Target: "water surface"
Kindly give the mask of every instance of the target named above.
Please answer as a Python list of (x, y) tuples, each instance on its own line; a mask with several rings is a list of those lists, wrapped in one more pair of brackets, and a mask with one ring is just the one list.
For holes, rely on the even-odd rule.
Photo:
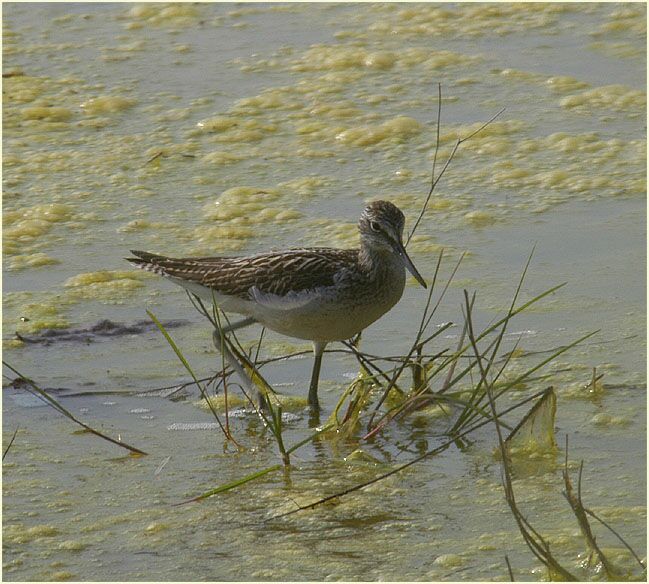
[[(274, 473), (241, 489), (198, 504), (174, 506), (178, 501), (278, 462), (276, 444), (255, 418), (233, 419), (234, 434), (247, 449), (238, 453), (217, 430), (182, 430), (184, 424), (214, 421), (193, 391), (177, 402), (159, 395), (113, 394), (172, 386), (188, 378), (163, 338), (155, 331), (82, 343), (25, 344), (14, 335), (36, 336), (45, 330), (92, 326), (102, 319), (133, 324), (151, 310), (162, 320), (187, 319), (171, 333), (201, 377), (220, 366), (206, 325), (177, 287), (130, 268), (123, 259), (131, 248), (180, 255), (235, 254), (299, 245), (356, 246), (356, 220), (366, 201), (383, 197), (400, 205), (412, 226), (427, 192), (434, 150), (438, 82), (443, 88), (440, 165), (458, 136), (466, 136), (504, 106), (503, 116), (459, 148), (409, 249), (419, 270), (430, 280), (443, 247), (442, 282), (463, 252), (467, 254), (434, 322), (461, 322), (462, 290), (477, 291), (476, 326), (481, 328), (506, 310), (530, 251), (536, 247), (523, 292), (525, 300), (562, 281), (566, 286), (512, 323), (507, 343), (532, 352), (558, 347), (600, 328), (600, 332), (544, 370), (550, 377), (530, 384), (514, 400), (553, 384), (559, 396), (556, 429), (560, 445), (569, 434), (571, 468), (584, 459), (584, 499), (639, 551), (646, 547), (646, 341), (646, 102), (646, 8), (637, 4), (368, 4), (222, 4), (105, 4), (4, 4), (3, 317), (4, 358), (45, 387), (58, 389), (65, 407), (84, 420), (150, 453), (138, 459), (92, 436), (78, 434), (70, 422), (18, 389), (3, 389), (3, 439), (20, 430), (3, 466), (3, 577), (8, 580), (374, 580), (446, 580), (507, 579), (506, 553), (519, 580), (544, 576), (523, 543), (503, 498), (493, 427), (478, 431), (467, 449), (454, 448), (334, 504), (267, 523), (269, 517), (369, 479), (435, 446), (446, 419), (420, 417), (404, 421), (364, 448), (378, 463), (344, 462), (356, 444), (322, 441), (296, 452), (291, 473)], [(561, 451), (553, 464), (515, 482), (520, 505), (570, 569), (576, 570), (586, 550), (562, 495)], [(411, 278), (399, 305), (364, 333), (363, 350), (378, 355), (401, 354), (410, 348), (426, 295)], [(359, 368), (354, 359), (336, 352), (325, 357), (320, 396), (327, 415)], [(305, 396), (311, 359), (302, 357), (267, 368), (269, 380), (288, 395)], [(308, 344), (268, 333), (263, 350), (267, 356), (308, 349)], [(308, 435), (308, 414), (298, 405), (285, 433), (289, 445)], [(625, 570), (634, 566), (615, 540), (599, 529), (598, 539)], [(595, 368), (604, 375), (602, 393), (595, 400), (582, 390)], [(452, 327), (435, 348), (454, 346), (460, 329)], [(240, 338), (253, 343), (260, 331), (248, 330)], [(515, 367), (536, 363), (530, 356)]]

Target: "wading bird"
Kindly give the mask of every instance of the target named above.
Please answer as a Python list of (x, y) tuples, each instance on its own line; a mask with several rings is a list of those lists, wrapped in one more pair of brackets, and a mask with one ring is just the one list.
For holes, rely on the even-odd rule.
[(308, 401), (316, 411), (319, 407), (317, 391), (323, 352), (328, 343), (350, 339), (388, 312), (401, 298), (405, 284), (405, 269), (409, 271), (425, 289), (426, 284), (407, 254), (402, 240), (405, 218), (400, 209), (388, 201), (376, 201), (367, 205), (359, 218), (360, 245), (359, 249), (302, 248), (238, 257), (173, 258), (140, 251), (130, 252), (137, 257), (127, 259), (138, 267), (162, 276), (202, 299), (215, 302), (222, 311), (237, 313), (248, 317), (230, 326), (231, 330), (257, 322), (284, 335), (313, 341), (314, 359)]

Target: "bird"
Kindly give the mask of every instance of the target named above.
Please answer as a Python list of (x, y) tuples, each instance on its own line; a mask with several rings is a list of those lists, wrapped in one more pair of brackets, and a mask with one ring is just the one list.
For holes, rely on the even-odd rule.
[(357, 249), (341, 249), (324, 247), (296, 248), (235, 257), (195, 257), (175, 258), (131, 249), (133, 256), (125, 259), (141, 269), (160, 275), (202, 299), (214, 303), (223, 311), (243, 315), (243, 320), (230, 326), (230, 330), (255, 323), (286, 336), (312, 341), (314, 358), (307, 403), (315, 411), (319, 411), (318, 386), (323, 353), (328, 343), (350, 339), (387, 313), (401, 299), (408, 270), (422, 287), (428, 286), (407, 254), (403, 240), (405, 217), (401, 210), (388, 200), (370, 202), (363, 210), (358, 221), (360, 244)]

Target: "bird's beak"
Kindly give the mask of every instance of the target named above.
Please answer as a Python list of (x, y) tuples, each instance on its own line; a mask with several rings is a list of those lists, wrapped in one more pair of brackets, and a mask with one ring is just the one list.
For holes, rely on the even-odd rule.
[(409, 257), (403, 244), (400, 240), (392, 243), (396, 253), (401, 256), (404, 261), (405, 266), (408, 270), (422, 287), (427, 288), (427, 285), (425, 281), (418, 271)]

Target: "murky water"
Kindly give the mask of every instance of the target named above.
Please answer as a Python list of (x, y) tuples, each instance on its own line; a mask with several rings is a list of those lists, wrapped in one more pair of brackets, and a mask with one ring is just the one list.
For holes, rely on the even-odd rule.
[[(207, 327), (178, 288), (130, 268), (123, 259), (131, 248), (181, 255), (234, 254), (295, 245), (355, 246), (357, 218), (366, 200), (385, 197), (400, 205), (412, 225), (427, 193), (434, 149), (438, 82), (443, 90), (440, 165), (456, 141), (506, 106), (502, 117), (459, 148), (409, 249), (420, 271), (430, 280), (441, 248), (446, 250), (443, 281), (462, 252), (468, 252), (435, 320), (461, 322), (462, 289), (477, 290), (476, 325), (482, 327), (506, 310), (529, 252), (537, 244), (524, 289), (525, 299), (563, 281), (568, 285), (513, 322), (509, 341), (532, 353), (566, 344), (595, 329), (602, 331), (543, 370), (551, 377), (530, 384), (518, 398), (553, 384), (558, 392), (557, 436), (569, 435), (572, 466), (585, 460), (583, 500), (640, 550), (646, 547), (646, 325), (646, 104), (646, 7), (638, 4), (451, 5), (205, 4), (4, 4), (3, 242), (4, 246), (3, 358), (53, 392), (75, 416), (150, 453), (137, 459), (90, 435), (22, 391), (3, 389), (3, 437), (6, 444), (17, 427), (17, 437), (3, 464), (3, 577), (7, 580), (373, 580), (448, 580), (507, 579), (506, 553), (519, 580), (544, 577), (517, 531), (503, 497), (493, 427), (477, 431), (469, 448), (455, 447), (331, 505), (270, 522), (269, 517), (370, 479), (435, 446), (447, 420), (420, 416), (402, 421), (364, 449), (377, 463), (343, 460), (358, 445), (321, 441), (298, 450), (291, 473), (277, 473), (202, 503), (178, 506), (172, 504), (278, 462), (275, 441), (254, 417), (231, 420), (244, 452), (225, 445), (218, 429), (182, 430), (184, 424), (214, 421), (192, 391), (180, 400), (132, 394), (188, 380), (165, 341), (156, 331), (79, 342), (23, 343), (47, 330), (89, 327), (104, 319), (129, 324), (145, 318), (147, 307), (163, 320), (186, 319), (190, 324), (169, 330), (198, 373), (207, 377), (219, 364)], [(521, 508), (570, 568), (576, 570), (586, 548), (562, 495), (561, 452), (554, 464), (514, 483)], [(363, 350), (381, 356), (409, 350), (426, 294), (410, 280), (399, 306), (364, 333)], [(325, 356), (320, 394), (327, 415), (358, 368), (354, 358), (335, 352)], [(311, 359), (285, 361), (268, 369), (269, 380), (288, 395), (305, 396)], [(298, 405), (285, 431), (290, 445), (308, 435), (308, 414)], [(308, 344), (269, 334), (262, 352), (273, 355), (309, 348)], [(598, 540), (624, 570), (634, 566), (617, 541), (599, 527)], [(601, 396), (583, 397), (594, 367), (604, 375)], [(439, 350), (457, 343), (456, 327), (439, 341)], [(243, 342), (254, 342), (259, 331), (242, 332)]]

